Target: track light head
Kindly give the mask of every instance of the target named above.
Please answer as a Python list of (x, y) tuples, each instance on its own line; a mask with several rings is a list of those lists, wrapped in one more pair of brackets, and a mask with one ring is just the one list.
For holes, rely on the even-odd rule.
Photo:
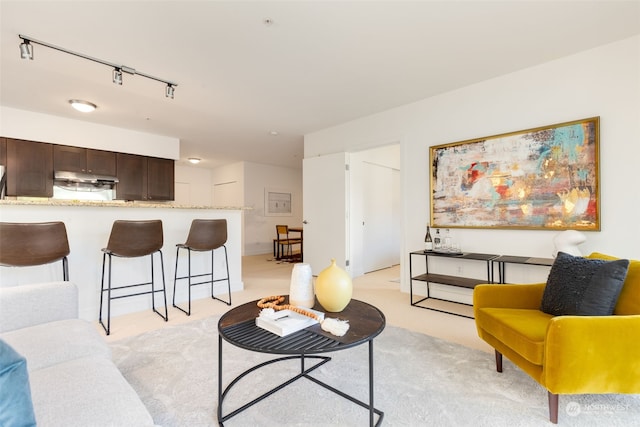
[(23, 41), (20, 45), (21, 58), (26, 59), (33, 60), (33, 48), (28, 39), (22, 39)]
[(123, 81), (123, 77), (122, 72), (120, 68), (114, 68), (113, 73), (113, 83), (118, 85), (122, 85)]
[(175, 88), (173, 85), (169, 84), (167, 84), (165, 92), (165, 96), (168, 98), (174, 99), (174, 94)]

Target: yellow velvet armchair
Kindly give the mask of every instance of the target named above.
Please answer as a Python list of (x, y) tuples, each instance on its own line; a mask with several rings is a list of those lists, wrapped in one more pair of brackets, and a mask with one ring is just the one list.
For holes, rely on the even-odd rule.
[[(495, 349), (497, 371), (502, 373), (502, 355), (506, 357), (548, 390), (550, 421), (558, 423), (558, 403), (560, 394), (607, 394), (614, 393), (633, 394), (640, 393), (640, 261), (631, 260), (613, 315), (609, 316), (554, 316), (540, 311), (545, 284), (516, 285), (494, 284), (479, 285), (475, 288), (473, 296), (475, 319), (478, 335)], [(588, 258), (612, 260), (617, 258), (594, 252)]]

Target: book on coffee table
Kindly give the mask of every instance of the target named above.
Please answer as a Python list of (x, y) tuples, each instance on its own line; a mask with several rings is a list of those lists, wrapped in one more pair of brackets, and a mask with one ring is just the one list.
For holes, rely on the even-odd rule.
[[(284, 310), (276, 311), (273, 314), (269, 315), (263, 313), (258, 317), (256, 319), (256, 326), (282, 337), (298, 331), (313, 325), (319, 323), (316, 319), (298, 313), (288, 309)], [(305, 308), (304, 310), (311, 312), (319, 316), (321, 322), (324, 317), (324, 313), (314, 310)]]

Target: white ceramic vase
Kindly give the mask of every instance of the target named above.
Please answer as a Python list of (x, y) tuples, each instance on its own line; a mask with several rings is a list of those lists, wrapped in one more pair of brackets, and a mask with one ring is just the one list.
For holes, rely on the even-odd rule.
[(307, 308), (312, 308), (315, 303), (315, 297), (314, 293), (312, 272), (310, 264), (304, 263), (296, 263), (293, 268), (291, 278), (289, 298), (289, 303), (295, 306)]

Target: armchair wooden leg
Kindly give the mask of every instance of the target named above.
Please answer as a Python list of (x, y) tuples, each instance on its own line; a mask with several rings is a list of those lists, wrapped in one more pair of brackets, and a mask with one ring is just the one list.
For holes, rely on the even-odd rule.
[(548, 392), (549, 408), (550, 421), (555, 424), (559, 423), (558, 422), (558, 413), (559, 399), (559, 395)]
[(496, 368), (497, 372), (503, 372), (502, 358), (503, 358), (502, 354), (496, 350), (495, 351)]

